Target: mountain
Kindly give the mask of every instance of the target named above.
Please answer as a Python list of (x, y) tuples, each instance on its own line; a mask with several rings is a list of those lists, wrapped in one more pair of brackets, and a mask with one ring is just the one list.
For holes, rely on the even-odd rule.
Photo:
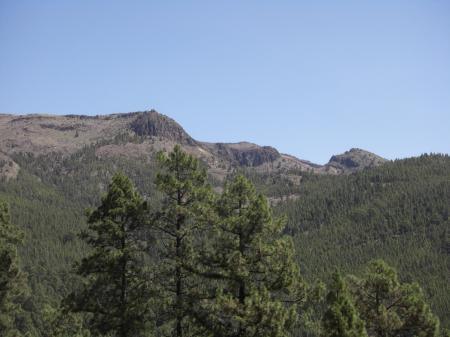
[(334, 173), (350, 173), (358, 171), (365, 168), (377, 167), (387, 162), (387, 160), (373, 153), (357, 148), (353, 148), (340, 155), (334, 155), (325, 166), (327, 172)]
[(25, 231), (26, 241), (20, 252), (24, 269), (29, 276), (33, 299), (30, 305), (37, 318), (48, 304), (56, 306), (60, 298), (71, 290), (75, 283), (71, 271), (73, 263), (84, 256), (86, 248), (76, 235), (86, 226), (85, 209), (97, 206), (113, 173), (119, 170), (125, 172), (147, 199), (150, 207), (159, 202), (153, 181), (157, 170), (154, 157), (158, 150), (168, 150), (180, 143), (184, 150), (198, 157), (209, 171), (212, 184), (219, 189), (227, 175), (239, 170), (254, 182), (258, 190), (268, 196), (276, 214), (286, 216), (289, 234), (293, 237), (302, 274), (310, 281), (320, 278), (325, 280), (335, 268), (357, 274), (370, 259), (382, 257), (397, 268), (407, 281), (419, 281), (444, 327), (450, 327), (450, 291), (448, 280), (450, 261), (450, 158), (445, 155), (425, 155), (417, 158), (389, 161), (364, 150), (352, 149), (343, 154), (333, 156), (326, 165), (318, 165), (280, 152), (272, 147), (247, 143), (208, 143), (194, 139), (175, 121), (155, 111), (100, 116), (0, 115), (0, 199), (10, 202), (13, 221)]
[(0, 174), (13, 179), (18, 173), (18, 165), (10, 158), (17, 154), (29, 153), (35, 156), (53, 154), (69, 156), (88, 146), (96, 146), (96, 156), (100, 158), (111, 157), (122, 157), (128, 159), (149, 158), (159, 150), (169, 150), (176, 144), (181, 144), (185, 151), (194, 155), (204, 162), (213, 176), (221, 180), (232, 170), (239, 167), (250, 168), (260, 171), (308, 171), (318, 173), (330, 173), (335, 174), (353, 172), (364, 168), (382, 164), (386, 160), (362, 150), (351, 150), (340, 156), (333, 156), (329, 163), (322, 166), (282, 153), (270, 146), (261, 146), (247, 142), (233, 143), (209, 143), (195, 140), (174, 120), (153, 110), (148, 111), (98, 116), (68, 115), (64, 116), (46, 115), (0, 115)]

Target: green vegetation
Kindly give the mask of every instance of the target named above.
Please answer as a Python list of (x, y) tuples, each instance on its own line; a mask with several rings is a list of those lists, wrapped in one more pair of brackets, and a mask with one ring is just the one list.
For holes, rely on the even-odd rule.
[(188, 336), (198, 336), (199, 332), (192, 314), (202, 292), (202, 282), (192, 270), (196, 268), (196, 255), (207, 227), (212, 203), (212, 189), (208, 183), (206, 171), (200, 168), (198, 161), (193, 157), (183, 152), (178, 145), (168, 156), (160, 154), (159, 161), (163, 171), (156, 176), (156, 186), (162, 194), (162, 204), (159, 210), (153, 213), (150, 218), (151, 228), (158, 243), (157, 249), (154, 253), (155, 260), (155, 288), (158, 295), (158, 329), (162, 336), (166, 335), (179, 337)]
[(430, 308), (424, 300), (420, 286), (414, 283), (403, 283), (399, 282), (396, 271), (381, 260), (376, 260), (369, 263), (361, 279), (354, 277), (350, 277), (350, 285), (360, 314), (366, 323), (366, 328), (370, 336), (383, 337), (406, 336), (436, 336), (439, 332), (439, 321), (431, 312)]
[(310, 281), (328, 278), (331, 270), (337, 268), (344, 273), (361, 274), (369, 261), (376, 258), (382, 259), (399, 270), (401, 282), (417, 282), (423, 289), (432, 309), (441, 319), (441, 326), (450, 327), (450, 284), (448, 280), (450, 261), (450, 157), (442, 155), (424, 155), (424, 156), (387, 163), (380, 167), (362, 171), (348, 176), (327, 176), (305, 175), (297, 193), (297, 199), (277, 204), (275, 211), (288, 217), (287, 232), (293, 235), (298, 260), (303, 276)]
[(267, 200), (263, 195), (256, 193), (251, 183), (242, 176), (238, 175), (226, 186), (217, 203), (218, 218), (213, 226), (213, 232), (204, 244), (208, 247), (201, 252), (202, 270), (198, 273), (211, 284), (208, 299), (201, 303), (201, 308), (196, 317), (213, 336), (233, 337), (244, 336), (269, 336), (278, 337), (289, 336), (290, 329), (295, 320), (295, 307), (292, 302), (299, 277), (298, 268), (294, 260), (294, 250), (291, 238), (281, 235), (284, 224), (283, 219), (273, 219)]
[(18, 263), (17, 246), (23, 242), (23, 233), (19, 230), (11, 223), (9, 209), (8, 205), (0, 201), (0, 336), (13, 337), (23, 336), (29, 333), (37, 333), (34, 330), (34, 325), (31, 321), (31, 314), (27, 309), (33, 304), (30, 303), (29, 292), (26, 275), (20, 269)]
[(324, 335), (328, 337), (367, 337), (367, 335), (363, 320), (359, 316), (358, 311), (356, 310), (344, 281), (339, 273), (334, 273), (332, 283), (330, 286), (330, 290), (327, 296), (327, 303), (328, 307), (323, 318)]
[(150, 303), (152, 297), (151, 276), (145, 261), (148, 242), (146, 242), (144, 232), (144, 219), (145, 203), (128, 178), (120, 173), (115, 175), (101, 204), (96, 210), (91, 212), (88, 218), (88, 230), (82, 233), (81, 237), (93, 249), (87, 257), (83, 258), (76, 270), (77, 274), (83, 279), (78, 289), (69, 295), (65, 302), (71, 312), (78, 313), (88, 313), (86, 323), (93, 335), (106, 335), (110, 334), (120, 337), (127, 337), (138, 336), (149, 329)]
[[(1, 276), (19, 277), (24, 283), (11, 295), (0, 319), (7, 326), (31, 337), (93, 336), (109, 331), (115, 336), (126, 336), (117, 332), (126, 323), (136, 327), (135, 336), (154, 333), (157, 337), (177, 331), (177, 322), (181, 322), (181, 336), (288, 336), (291, 330), (295, 336), (321, 336), (332, 328), (321, 318), (334, 307), (348, 314), (347, 329), (360, 329), (356, 316), (363, 322), (368, 336), (409, 336), (413, 328), (416, 336), (437, 336), (439, 316), (442, 327), (449, 327), (450, 300), (448, 279), (450, 260), (450, 160), (448, 156), (430, 155), (387, 163), (382, 166), (345, 176), (303, 174), (300, 187), (291, 179), (300, 172), (260, 173), (250, 170), (243, 173), (270, 199), (277, 199), (272, 213), (263, 197), (257, 194), (249, 182), (241, 177), (231, 179), (219, 196), (214, 194), (199, 163), (181, 152), (173, 152), (161, 159), (162, 171), (157, 180), (153, 160), (98, 159), (95, 155), (95, 145), (67, 157), (52, 155), (36, 157), (17, 155), (14, 159), (21, 167), (18, 178), (0, 182), (0, 198), (11, 205), (11, 222), (6, 207), (2, 206), (2, 226), (18, 225), (25, 234), (24, 244), (8, 242), (4, 235), (0, 240), (0, 251), (11, 257), (11, 267), (2, 268)], [(114, 287), (121, 274), (117, 268), (125, 257), (134, 264), (144, 266), (131, 281), (145, 280), (146, 286), (128, 303), (110, 295), (124, 288)], [(120, 227), (120, 221), (110, 228), (111, 217), (100, 209), (115, 209), (108, 201), (116, 187), (128, 196), (120, 201), (137, 206), (147, 216), (130, 221), (139, 227)], [(107, 310), (99, 317), (90, 306), (60, 306), (60, 301), (73, 293), (72, 300), (87, 298), (87, 290), (98, 291)], [(327, 280), (334, 268), (349, 275), (342, 290), (334, 282), (326, 292), (336, 294), (324, 299), (322, 286), (307, 285), (299, 275), (294, 259), (299, 264), (302, 277), (312, 284), (318, 279)], [(116, 246), (117, 241), (108, 241), (113, 250), (95, 244), (95, 238), (126, 234), (139, 239), (123, 250)], [(383, 305), (374, 306), (369, 300), (376, 280), (385, 283)], [(94, 259), (97, 250), (111, 265), (111, 273), (99, 274), (95, 268), (82, 268), (106, 260)], [(145, 317), (134, 326), (133, 300), (145, 309)], [(136, 185), (135, 191), (126, 177), (111, 179), (118, 170), (125, 172)], [(397, 269), (399, 273), (384, 264), (368, 263), (375, 258), (381, 258)], [(83, 210), (100, 205), (86, 221)], [(240, 216), (236, 203), (243, 196), (245, 210)], [(89, 234), (87, 242), (78, 239), (77, 234), (84, 230)], [(193, 202), (173, 197), (184, 191)], [(77, 261), (82, 261), (78, 268), (79, 275), (74, 274), (72, 266)], [(239, 249), (239, 235), (244, 238), (244, 251)], [(177, 297), (177, 271), (182, 290)], [(286, 228), (277, 218), (286, 214)], [(185, 167), (185, 171), (177, 171), (177, 162)], [(102, 320), (115, 328), (105, 329)], [(119, 207), (126, 214), (131, 209)], [(126, 309), (120, 314), (119, 305)], [(20, 260), (14, 252), (18, 249)], [(177, 237), (180, 245), (177, 253)]]

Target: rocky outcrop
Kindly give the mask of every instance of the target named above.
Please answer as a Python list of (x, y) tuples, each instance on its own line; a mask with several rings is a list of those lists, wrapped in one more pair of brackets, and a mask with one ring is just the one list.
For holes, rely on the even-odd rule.
[(130, 123), (130, 127), (138, 136), (159, 137), (178, 143), (183, 144), (194, 145), (196, 144), (195, 140), (188, 135), (181, 126), (172, 119), (153, 110), (139, 113), (136, 118)]
[(20, 169), (19, 165), (15, 162), (8, 156), (3, 153), (0, 152), (0, 179), (2, 178), (7, 180), (16, 178), (18, 174)]
[(373, 153), (357, 148), (353, 148), (340, 155), (335, 155), (331, 157), (330, 161), (324, 166), (325, 170), (331, 173), (349, 173), (357, 171), (362, 169), (379, 166), (386, 162), (387, 160)]
[(265, 163), (272, 162), (279, 158), (280, 154), (275, 148), (268, 146), (264, 146), (262, 147), (258, 147), (251, 149), (242, 151), (237, 149), (231, 149), (232, 154), (235, 160), (242, 166), (252, 167), (261, 165)]
[(254, 167), (262, 165), (266, 163), (273, 162), (282, 156), (275, 148), (268, 146), (260, 146), (249, 143), (243, 142), (241, 143), (236, 143), (232, 144), (228, 143), (217, 143), (209, 146), (218, 157), (230, 162), (235, 166)]

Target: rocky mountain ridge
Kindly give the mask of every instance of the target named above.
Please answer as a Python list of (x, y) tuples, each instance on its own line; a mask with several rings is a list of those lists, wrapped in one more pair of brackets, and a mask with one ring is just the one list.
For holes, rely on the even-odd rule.
[(252, 168), (258, 171), (305, 171), (335, 174), (350, 173), (368, 167), (380, 165), (386, 160), (362, 149), (353, 149), (341, 155), (333, 156), (327, 165), (319, 165), (282, 153), (270, 146), (261, 146), (247, 142), (231, 143), (211, 143), (195, 140), (174, 120), (153, 110), (147, 111), (95, 116), (71, 115), (20, 115), (0, 114), (0, 173), (10, 179), (18, 173), (18, 165), (10, 158), (16, 153), (29, 153), (35, 156), (52, 153), (63, 155), (70, 155), (87, 146), (95, 146), (96, 155), (100, 158), (105, 157), (124, 157), (128, 159), (149, 158), (159, 150), (170, 150), (176, 144), (180, 144), (184, 150), (201, 159), (207, 166), (211, 174), (222, 179), (227, 173), (238, 167)]
[(333, 171), (337, 173), (345, 172), (348, 173), (354, 172), (366, 168), (375, 167), (384, 164), (387, 160), (373, 153), (357, 148), (353, 148), (348, 151), (342, 154), (332, 156), (328, 163), (326, 165), (329, 171)]

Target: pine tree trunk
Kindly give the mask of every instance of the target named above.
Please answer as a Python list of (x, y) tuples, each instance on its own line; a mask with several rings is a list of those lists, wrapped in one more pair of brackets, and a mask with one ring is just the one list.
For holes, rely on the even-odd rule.
[[(181, 228), (183, 220), (179, 213), (177, 216), (177, 222), (176, 226), (177, 230), (176, 245), (176, 254), (177, 262), (175, 274), (176, 274), (176, 303), (177, 307), (176, 328), (176, 337), (183, 337), (182, 324), (183, 315), (182, 312), (182, 293), (183, 289), (182, 280), (182, 272), (180, 264), (180, 259), (182, 254), (181, 249), (182, 239), (179, 232)], [(177, 204), (181, 206), (182, 200), (182, 195), (180, 189), (177, 192)]]
[[(123, 256), (123, 259), (121, 269), (121, 318), (120, 337), (127, 337), (127, 330), (125, 322), (126, 298), (126, 265), (127, 261), (125, 256)], [(123, 255), (126, 247), (126, 243), (125, 236), (123, 236), (121, 240), (121, 246)], [(122, 230), (124, 234), (125, 233), (125, 229), (123, 224), (122, 226)]]
[[(238, 296), (239, 302), (243, 307), (245, 303), (246, 294), (245, 293), (246, 290), (245, 287), (245, 281), (241, 280), (240, 279), (239, 285)], [(245, 249), (244, 245), (244, 241), (242, 237), (242, 231), (239, 235), (239, 251), (242, 257), (244, 254), (244, 249)], [(242, 326), (242, 324), (239, 324), (239, 327), (237, 337), (240, 337), (245, 335), (245, 330)], [(241, 215), (242, 203), (243, 202), (239, 201), (239, 206), (238, 210), (240, 216)]]

